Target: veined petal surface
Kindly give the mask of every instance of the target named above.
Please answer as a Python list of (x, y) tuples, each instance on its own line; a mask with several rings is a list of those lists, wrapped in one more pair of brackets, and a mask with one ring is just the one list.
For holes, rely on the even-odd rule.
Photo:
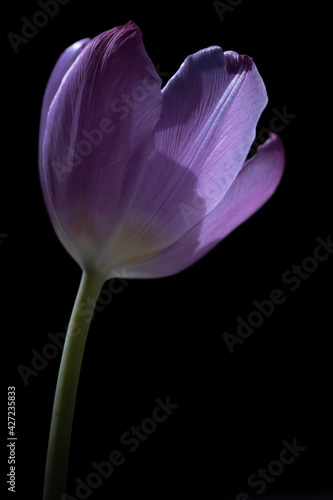
[(281, 139), (275, 134), (271, 134), (269, 138), (263, 145), (259, 146), (257, 154), (246, 162), (220, 203), (197, 226), (191, 227), (181, 239), (167, 250), (148, 260), (130, 268), (121, 270), (120, 275), (125, 277), (152, 278), (174, 274), (188, 267), (205, 255), (234, 229), (240, 225), (262, 207), (273, 194), (279, 185), (285, 166), (285, 153)]
[[(145, 162), (152, 148), (153, 133), (159, 118), (162, 104), (161, 81), (143, 45), (141, 31), (134, 23), (130, 22), (124, 26), (105, 32), (90, 41), (63, 78), (49, 108), (42, 144), (43, 177), (45, 182), (44, 193), (49, 211), (58, 235), (74, 258), (80, 253), (79, 263), (83, 268), (99, 266), (98, 258), (101, 254), (101, 248), (106, 248), (119, 231), (137, 189), (139, 189)], [(70, 241), (64, 241), (64, 235), (70, 234)], [(117, 242), (114, 249), (121, 248)]]

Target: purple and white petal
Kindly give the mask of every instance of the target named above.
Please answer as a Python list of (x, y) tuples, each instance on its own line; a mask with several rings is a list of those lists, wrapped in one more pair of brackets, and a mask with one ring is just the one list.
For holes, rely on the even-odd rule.
[(246, 162), (224, 197), (214, 210), (198, 224), (190, 229), (180, 240), (168, 249), (156, 256), (134, 266), (126, 268), (120, 271), (119, 275), (126, 277), (153, 278), (175, 274), (193, 264), (207, 253), (232, 231), (246, 220), (262, 207), (273, 194), (279, 185), (285, 167), (285, 153), (281, 139), (275, 134), (271, 134), (268, 140), (258, 148), (257, 154)]
[[(220, 47), (210, 47), (187, 58), (179, 70), (163, 90), (163, 111), (156, 133), (156, 150), (172, 161), (190, 170), (196, 178), (196, 193), (205, 199), (207, 214), (211, 211), (224, 196), (243, 165), (255, 136), (256, 126), (260, 116), (267, 103), (267, 96), (264, 84), (251, 58), (231, 52), (224, 53)], [(177, 205), (186, 193), (186, 179), (177, 179), (171, 173), (168, 187), (173, 194), (169, 203)], [(218, 194), (214, 186), (219, 185)]]
[[(134, 219), (132, 225), (138, 228), (136, 236), (132, 243), (141, 247), (145, 241), (152, 240), (152, 254), (175, 244), (192, 226), (196, 226), (205, 217), (220, 203), (242, 167), (255, 136), (255, 128), (260, 115), (267, 101), (265, 86), (252, 60), (246, 56), (240, 56), (233, 52), (224, 53), (220, 47), (211, 47), (188, 57), (180, 69), (163, 90), (163, 110), (155, 134), (155, 150), (151, 156), (147, 158), (143, 179), (142, 189), (137, 189), (133, 205), (136, 210), (128, 214), (128, 220)], [(145, 224), (136, 224), (137, 214), (145, 214)]]

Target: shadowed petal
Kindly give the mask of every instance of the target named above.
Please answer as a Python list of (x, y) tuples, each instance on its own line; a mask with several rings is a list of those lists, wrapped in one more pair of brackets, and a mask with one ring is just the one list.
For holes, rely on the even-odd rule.
[[(265, 144), (259, 147), (256, 155), (246, 162), (223, 199), (213, 211), (199, 223), (200, 232), (198, 236), (198, 226), (193, 227), (176, 243), (171, 247), (155, 257), (135, 266), (122, 270), (121, 276), (145, 278), (152, 278), (174, 274), (184, 269), (194, 263), (208, 252), (233, 230), (252, 215), (272, 196), (280, 182), (284, 170), (285, 158), (283, 144), (277, 135), (271, 134)], [(197, 241), (195, 247), (193, 243), (194, 236)]]
[[(164, 243), (161, 248), (171, 246), (193, 227), (200, 223), (221, 201), (242, 167), (255, 136), (255, 128), (260, 115), (267, 101), (266, 91), (261, 78), (252, 60), (246, 56), (240, 56), (233, 52), (224, 53), (220, 47), (211, 47), (188, 57), (180, 69), (163, 90), (163, 107), (162, 114), (155, 133), (155, 152), (146, 160), (145, 181), (142, 188), (137, 190), (134, 207), (146, 214), (147, 220), (140, 233), (141, 238), (153, 226), (166, 229), (165, 234), (161, 233)], [(192, 174), (190, 183), (188, 173)]]
[(153, 133), (159, 118), (162, 104), (161, 81), (143, 46), (141, 31), (134, 23), (130, 22), (125, 25), (103, 33), (92, 40), (72, 66), (62, 81), (49, 109), (42, 148), (43, 152), (42, 160), (46, 185), (46, 201), (60, 239), (62, 233), (71, 234), (71, 248), (65, 246), (75, 259), (73, 248), (80, 249), (80, 265), (86, 267), (96, 265), (89, 259), (100, 255), (101, 251), (118, 231), (131, 204), (145, 169), (145, 162), (152, 149)]
[[(255, 136), (256, 124), (267, 102), (267, 96), (264, 84), (251, 58), (231, 52), (224, 53), (220, 47), (210, 47), (188, 57), (179, 70), (163, 90), (163, 112), (157, 128), (155, 145), (158, 152), (162, 152), (166, 157), (191, 170), (197, 179), (197, 195), (205, 199), (205, 209), (208, 214), (220, 201), (231, 185), (244, 163)], [(187, 203), (185, 178), (176, 178), (166, 164), (165, 169), (166, 184), (164, 184), (163, 195), (169, 205), (177, 206), (181, 203)], [(203, 216), (199, 214), (193, 218), (193, 224)], [(158, 183), (158, 179), (152, 179), (152, 183)], [(214, 189), (217, 184), (219, 189)]]

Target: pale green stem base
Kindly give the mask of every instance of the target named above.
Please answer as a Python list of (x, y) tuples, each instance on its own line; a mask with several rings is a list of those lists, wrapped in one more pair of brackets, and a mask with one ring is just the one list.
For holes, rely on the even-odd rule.
[(47, 455), (45, 476), (43, 500), (60, 500), (66, 491), (67, 472), (70, 443), (76, 396), (81, 365), (88, 332), (93, 313), (93, 308), (90, 304), (96, 302), (105, 280), (103, 276), (96, 272), (83, 272), (82, 278), (68, 327), (59, 372), (55, 395), (50, 431)]

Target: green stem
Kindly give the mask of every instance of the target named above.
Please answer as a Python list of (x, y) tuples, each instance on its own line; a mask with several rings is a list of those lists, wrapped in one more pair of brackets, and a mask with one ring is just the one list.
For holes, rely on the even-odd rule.
[(105, 280), (103, 276), (96, 272), (88, 272), (84, 270), (68, 327), (58, 376), (51, 423), (46, 463), (43, 500), (60, 500), (66, 491), (68, 461), (72, 426), (78, 382), (86, 340), (94, 308), (91, 304), (95, 304)]

